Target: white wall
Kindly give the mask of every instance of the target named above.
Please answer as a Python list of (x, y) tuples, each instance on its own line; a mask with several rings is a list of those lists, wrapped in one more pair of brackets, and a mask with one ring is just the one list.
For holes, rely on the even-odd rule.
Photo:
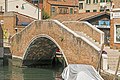
[[(28, 2), (27, 2), (24, 0), (8, 0), (8, 10), (6, 11), (10, 12), (8, 11), (13, 11), (26, 15), (36, 19), (38, 19), (38, 8), (34, 6)], [(5, 1), (0, 0), (0, 7), (1, 5), (4, 6), (5, 2)], [(39, 18), (41, 21), (41, 10), (39, 10)], [(22, 9), (22, 4), (24, 7), (24, 9)], [(15, 7), (18, 6), (18, 8)], [(4, 10), (4, 9), (3, 8), (3, 10)]]
[(104, 6), (103, 5), (108, 7), (105, 9), (110, 9), (110, 2), (108, 2), (100, 3), (100, 0), (98, 0), (98, 3), (93, 3), (93, 0), (91, 0), (91, 3), (90, 4), (86, 4), (86, 0), (82, 0), (84, 1), (79, 1), (79, 3), (83, 3), (85, 5), (83, 7), (85, 8), (81, 10), (79, 10), (79, 13), (86, 12), (86, 10), (90, 10), (90, 12), (93, 12), (93, 10), (97, 10), (97, 12), (100, 12), (100, 6)]
[(0, 9), (0, 11), (3, 11), (5, 10), (5, 5), (4, 7), (5, 3), (5, 0), (0, 0), (0, 8), (2, 6), (2, 10)]

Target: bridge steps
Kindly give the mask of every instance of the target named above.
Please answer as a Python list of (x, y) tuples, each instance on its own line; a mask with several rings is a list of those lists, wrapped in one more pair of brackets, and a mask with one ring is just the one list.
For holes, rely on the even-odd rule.
[[(110, 49), (110, 47), (109, 46), (105, 46), (104, 48), (104, 52), (105, 50), (107, 52), (108, 60), (108, 69), (114, 71), (115, 72), (118, 60), (118, 58), (120, 55), (120, 54), (119, 50)], [(83, 37), (87, 39), (94, 44), (100, 48), (102, 46), (98, 43), (100, 42), (95, 42), (95, 40), (94, 40), (85, 34), (86, 33), (75, 31), (76, 33)], [(120, 69), (119, 70), (120, 72)]]
[(101, 48), (101, 44), (100, 46), (99, 42), (95, 42), (95, 40), (94, 40), (90, 37), (85, 34), (86, 33), (75, 31), (78, 35), (84, 37), (85, 38), (94, 44), (98, 47)]

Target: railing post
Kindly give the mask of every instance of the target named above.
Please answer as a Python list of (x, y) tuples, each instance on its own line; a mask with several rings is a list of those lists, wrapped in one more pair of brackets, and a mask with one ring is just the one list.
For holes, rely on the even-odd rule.
[(97, 68), (97, 71), (100, 72), (101, 68), (102, 55), (102, 53), (104, 48), (104, 44), (103, 42), (101, 49), (99, 56)]

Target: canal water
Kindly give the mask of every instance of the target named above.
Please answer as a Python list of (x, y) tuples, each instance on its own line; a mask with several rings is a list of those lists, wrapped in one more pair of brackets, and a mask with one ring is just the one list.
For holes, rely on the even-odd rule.
[(0, 80), (58, 80), (60, 79), (56, 79), (58, 76), (59, 78), (63, 70), (63, 67), (61, 65), (57, 66), (57, 65), (53, 67), (54, 66), (48, 65), (50, 66), (43, 66), (28, 68), (29, 67), (23, 68), (12, 66), (3, 66), (5, 67), (1, 66), (0, 67)]

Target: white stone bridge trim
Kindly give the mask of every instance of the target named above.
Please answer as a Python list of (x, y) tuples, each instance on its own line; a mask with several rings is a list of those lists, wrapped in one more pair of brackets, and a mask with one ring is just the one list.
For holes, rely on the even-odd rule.
[[(98, 47), (94, 44), (88, 40), (86, 38), (82, 37), (73, 31), (63, 24), (56, 20), (52, 20), (55, 22), (63, 28), (67, 30), (69, 31), (67, 32), (72, 32), (70, 33), (74, 34), (74, 36), (81, 38), (81, 39), (90, 45), (98, 51), (100, 51), (100, 48)], [(68, 22), (69, 22), (69, 21), (68, 20)], [(75, 20), (75, 22), (76, 22), (76, 21)], [(63, 23), (64, 23), (64, 22), (63, 21)]]

